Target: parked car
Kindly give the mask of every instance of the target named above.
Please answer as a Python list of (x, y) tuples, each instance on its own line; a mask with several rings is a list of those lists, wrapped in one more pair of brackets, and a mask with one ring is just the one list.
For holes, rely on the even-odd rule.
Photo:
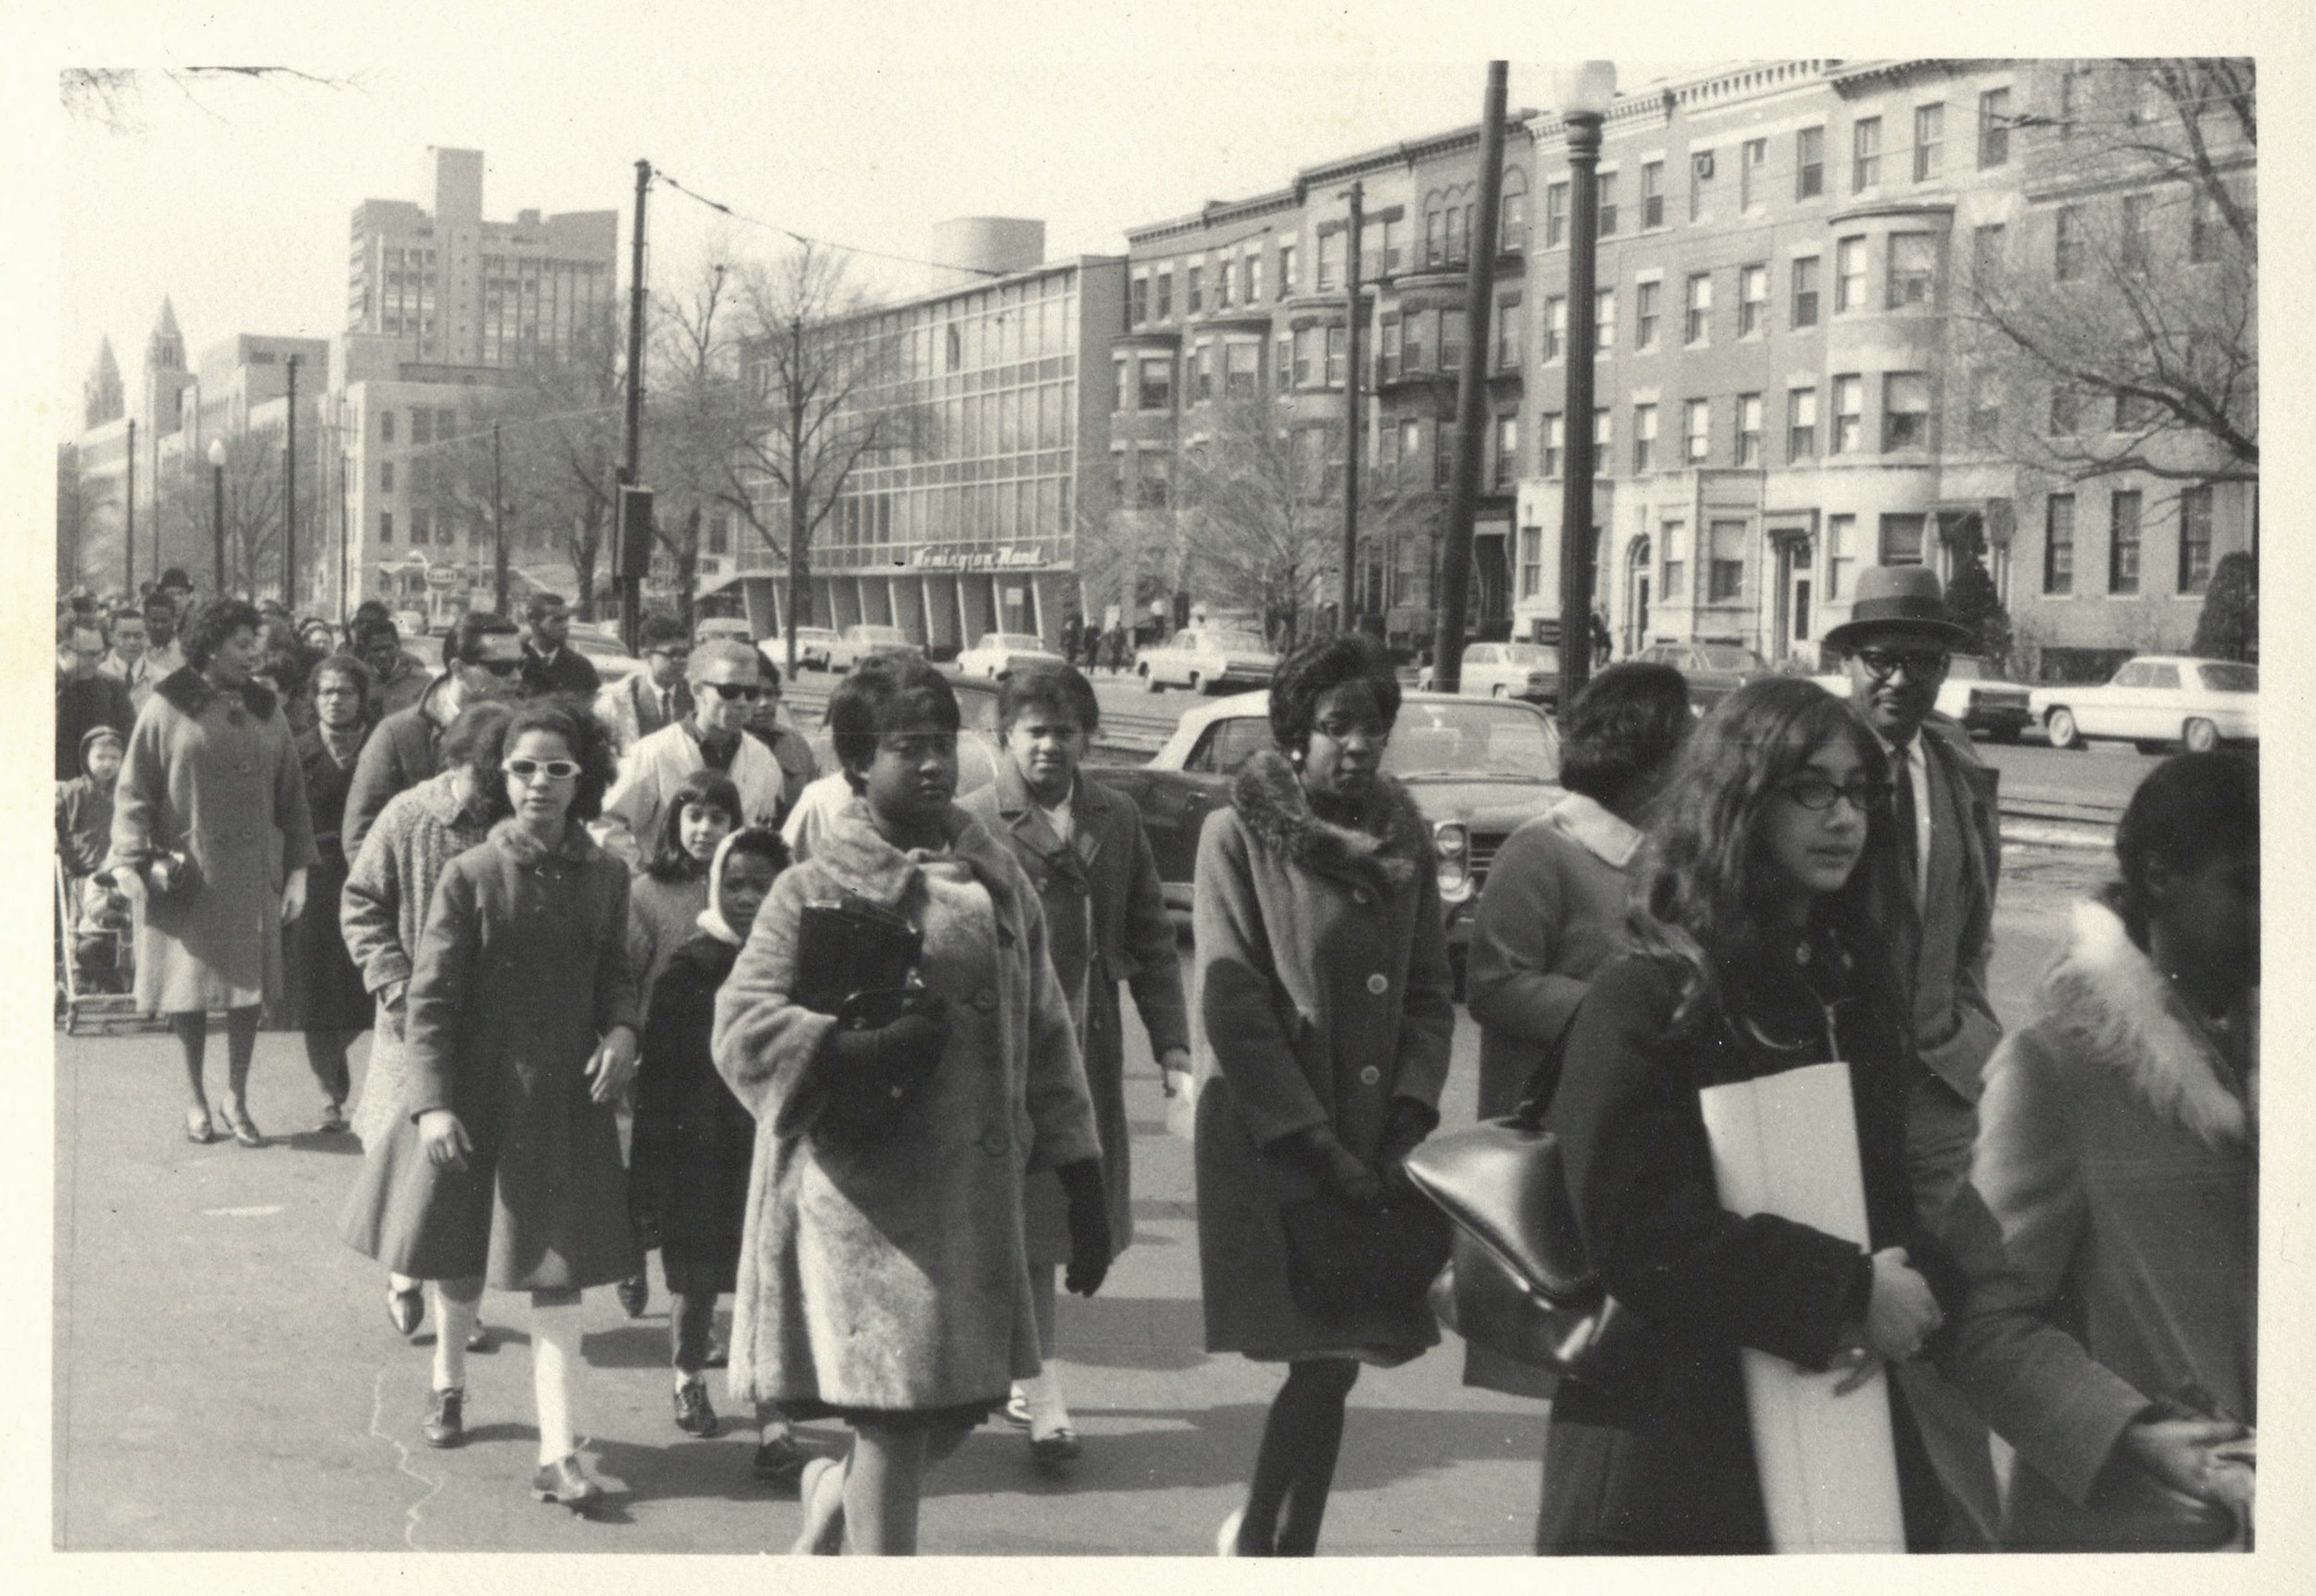
[(406, 609), (395, 611), (393, 616), (398, 635), (404, 640), (422, 639), (430, 635), (426, 615), (420, 609)]
[(1739, 687), (1773, 672), (1764, 657), (1749, 647), (1731, 644), (1668, 641), (1652, 644), (1632, 657), (1636, 660), (1671, 665), (1687, 678), (1692, 710), (1701, 716)]
[(753, 642), (753, 632), (744, 617), (705, 617), (696, 622), (694, 635), (695, 645), (721, 639), (736, 640), (744, 644)]
[[(958, 794), (962, 795), (994, 782), (1002, 741), (998, 729), (998, 688), (984, 678), (963, 678), (951, 683), (960, 710)], [(827, 720), (827, 704), (822, 704), (812, 729), (805, 734), (824, 773), (838, 769)]]
[[(831, 670), (831, 655), (839, 643), (838, 634), (831, 628), (800, 625), (796, 632), (798, 669)], [(774, 631), (757, 644), (763, 656), (785, 672), (787, 667), (787, 639), (783, 632)]]
[(1024, 666), (1038, 664), (1061, 664), (1065, 662), (1037, 635), (993, 633), (982, 635), (974, 647), (960, 653), (955, 663), (961, 675), (997, 680)]
[(572, 622), (566, 644), (579, 652), (590, 661), (607, 685), (623, 679), (645, 668), (642, 660), (627, 651), (622, 639), (609, 627), (590, 622)]
[(1462, 659), (1460, 691), (1463, 696), (1519, 698), (1544, 705), (1557, 702), (1559, 676), (1557, 650), (1536, 643), (1495, 642), (1467, 644)]
[(828, 648), (828, 670), (847, 672), (864, 660), (882, 655), (913, 655), (922, 658), (925, 650), (897, 626), (864, 623), (857, 623), (844, 629)]
[(1150, 692), (1157, 693), (1173, 685), (1202, 693), (1267, 685), (1277, 667), (1277, 656), (1257, 633), (1192, 625), (1177, 632), (1164, 645), (1143, 650), (1135, 667)]
[[(1484, 701), (1443, 694), (1407, 692), (1381, 768), (1405, 784), (1432, 826), (1452, 948), (1467, 946), (1477, 898), (1496, 851), (1512, 829), (1558, 800), (1559, 738), (1550, 718), (1529, 703)], [(1194, 709), (1184, 714), (1174, 735), (1145, 766), (1085, 766), (1089, 776), (1132, 798), (1145, 821), (1168, 907), (1185, 916), (1189, 911), (1199, 835), (1208, 812), (1228, 803), (1231, 779), (1246, 757), (1272, 745), (1266, 689)]]
[(2095, 737), (2132, 740), (2145, 751), (2158, 751), (2175, 743), (2191, 751), (2208, 751), (2228, 742), (2256, 743), (2259, 737), (2258, 666), (2185, 657), (2145, 655), (2127, 660), (2104, 685), (2061, 685), (2034, 688), (2031, 706), (2055, 748), (2077, 748)]
[[(2006, 679), (1992, 661), (1974, 655), (1955, 655), (1936, 699), (1936, 711), (1960, 723), (1968, 731), (2002, 742), (2016, 742), (2022, 729), (2034, 719), (2029, 688)], [(1830, 673), (1810, 678), (1845, 700), (1852, 695), (1846, 673)]]

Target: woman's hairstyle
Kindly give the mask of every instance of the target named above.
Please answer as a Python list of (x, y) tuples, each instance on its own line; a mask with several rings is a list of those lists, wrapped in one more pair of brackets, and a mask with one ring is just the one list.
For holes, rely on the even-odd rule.
[(1675, 755), (1693, 726), (1685, 677), (1672, 666), (1649, 662), (1627, 662), (1611, 666), (1591, 679), (1570, 702), (1561, 722), (1561, 785), (1612, 810), (1619, 810), (1626, 796), (1642, 786)]
[(2192, 872), (2215, 855), (2240, 849), (2257, 855), (2260, 844), (2257, 767), (2238, 754), (2216, 752), (2184, 754), (2167, 760), (2147, 775), (2133, 793), (2118, 825), (2114, 844), (2122, 877), (2115, 903), (2133, 941), (2145, 948), (2153, 901), (2148, 889), (2149, 866), (2159, 859), (2175, 872)]
[(918, 720), (952, 734), (962, 728), (959, 707), (950, 682), (926, 661), (914, 656), (882, 656), (861, 663), (835, 690), (826, 713), (835, 754), (855, 790), (862, 788), (858, 771), (874, 761), (881, 736), (889, 729)]
[(512, 812), (501, 770), (508, 724), (512, 719), (514, 705), (493, 699), (466, 706), (445, 731), (438, 750), (439, 770), (464, 769), (470, 773), (475, 797), (473, 800), (487, 819), (494, 822)]
[(1007, 734), (1019, 715), (1034, 710), (1070, 719), (1089, 736), (1099, 728), (1100, 708), (1094, 690), (1081, 672), (1073, 666), (1042, 664), (1009, 672), (999, 687), (998, 723), (1001, 735)]
[[(1804, 678), (1771, 678), (1748, 685), (1722, 700), (1683, 745), (1640, 865), (1629, 928), (1635, 948), (1674, 966), (1678, 996), (1674, 1024), (1686, 1027), (1722, 1005), (1719, 973), (1752, 961), (1765, 952), (1764, 919), (1775, 878), (1761, 848), (1765, 815), (1783, 786), (1828, 741), (1848, 739), (1870, 782), (1885, 781), (1888, 766), (1878, 742), (1845, 702)], [(1897, 846), (1891, 811), (1880, 805), (1869, 816), (1867, 849), (1844, 886), (1816, 907), (1885, 996), (1892, 989), (1882, 949), (1887, 936), (1869, 909), (1876, 861)]]
[(372, 673), (365, 663), (350, 653), (331, 653), (319, 660), (308, 673), (308, 679), (318, 691), (322, 676), (336, 675), (351, 681), (366, 705), (373, 685)]
[(735, 832), (743, 824), (742, 802), (736, 784), (724, 773), (704, 768), (688, 774), (669, 798), (655, 850), (646, 865), (646, 873), (661, 881), (673, 883), (699, 880), (704, 876), (708, 861), (694, 859), (681, 845), (680, 831), (685, 808), (694, 804), (723, 810)]
[(220, 647), (234, 632), (245, 628), (262, 635), (263, 619), (254, 606), (245, 600), (228, 596), (213, 598), (198, 606), (184, 625), (180, 638), (182, 651), (188, 666), (196, 671), (205, 670)]
[[(529, 731), (546, 732), (560, 736), (581, 768), (567, 819), (575, 823), (592, 822), (599, 816), (603, 800), (615, 774), (615, 760), (610, 737), (596, 717), (548, 698), (524, 703), (515, 707), (503, 735), (501, 758)], [(489, 784), (503, 790), (505, 783), (503, 776)]]
[(1318, 702), (1330, 691), (1357, 681), (1368, 685), (1386, 726), (1394, 723), (1402, 702), (1402, 691), (1390, 661), (1378, 644), (1362, 635), (1338, 635), (1300, 646), (1278, 665), (1270, 688), (1268, 716), (1275, 742), (1282, 750), (1298, 753), (1305, 748), (1315, 723)]
[(443, 635), (442, 655), (445, 670), (451, 669), (460, 663), (477, 661), (483, 655), (482, 638), (486, 635), (516, 634), (518, 629), (512, 622), (494, 612), (470, 609), (461, 615)]

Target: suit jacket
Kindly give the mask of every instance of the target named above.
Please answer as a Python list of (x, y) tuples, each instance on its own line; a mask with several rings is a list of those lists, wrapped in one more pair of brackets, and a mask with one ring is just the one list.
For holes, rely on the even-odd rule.
[(619, 755), (623, 758), (638, 741), (691, 714), (694, 701), (687, 683), (679, 682), (671, 692), (673, 714), (661, 710), (658, 692), (651, 686), (648, 672), (636, 672), (603, 687), (595, 700), (595, 713), (610, 731)]
[(1912, 988), (1912, 1023), (1918, 1052), (1932, 1073), (1967, 1104), (1979, 1100), (1985, 1063), (2003, 1034), (1986, 993), (2001, 847), (1996, 795), (1998, 773), (1977, 760), (1962, 726), (1934, 714), (1920, 733), (1931, 785), (1931, 849), (1920, 903), (1902, 877), (1903, 865), (1895, 850), (1887, 850), (1879, 861), (1875, 890), (1878, 918), (1890, 931), (1896, 965)]
[(352, 776), (342, 821), (343, 849), (349, 860), (358, 856), (363, 840), (390, 798), (436, 774), (443, 724), (429, 713), (428, 705), (449, 676), (438, 675), (413, 706), (383, 718), (365, 743)]
[(559, 649), (551, 662), (525, 641), (522, 664), (522, 679), (527, 697), (562, 697), (576, 698), (583, 707), (591, 704), (601, 685), (599, 672), (588, 659), (568, 644)]

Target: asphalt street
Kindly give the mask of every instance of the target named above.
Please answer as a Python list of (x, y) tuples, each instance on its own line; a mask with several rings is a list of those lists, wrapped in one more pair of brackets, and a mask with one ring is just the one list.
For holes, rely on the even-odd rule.
[[(249, 1101), (268, 1142), (258, 1150), (183, 1141), (176, 1048), (166, 1036), (56, 1037), (54, 1539), (65, 1550), (763, 1552), (787, 1548), (799, 1508), (750, 1481), (751, 1431), (695, 1441), (671, 1423), (664, 1292), (631, 1322), (607, 1290), (589, 1292), (576, 1416), (610, 1502), (588, 1522), (528, 1499), (535, 1444), (522, 1301), (490, 1294), (484, 1311), (504, 1345), (470, 1362), (469, 1444), (439, 1452), (420, 1441), (430, 1356), (387, 1326), (381, 1272), (336, 1240), (335, 1216), (359, 1163), (353, 1140), (307, 1133), (319, 1102), (295, 1037), (262, 1037)], [(1189, 1145), (1170, 1135), (1144, 1037), (1128, 1025), (1138, 1238), (1095, 1301), (1064, 1300), (1060, 1367), (1087, 1451), (1065, 1480), (1038, 1474), (1019, 1433), (993, 1423), (931, 1476), (922, 1533), (927, 1552), (1202, 1554), (1242, 1491), (1277, 1371), (1202, 1351)], [(1454, 1339), (1404, 1368), (1366, 1372), (1355, 1392), (1322, 1551), (1335, 1554), (1520, 1554), (1529, 1548), (1545, 1419), (1542, 1405), (1463, 1387)], [(2015, 1021), (2060, 936), (2068, 903), (2104, 873), (2094, 851), (2011, 849), (1998, 922), (1997, 1009)], [(1460, 1024), (1444, 1122), (1466, 1124), (1473, 1114), (1478, 1034)]]

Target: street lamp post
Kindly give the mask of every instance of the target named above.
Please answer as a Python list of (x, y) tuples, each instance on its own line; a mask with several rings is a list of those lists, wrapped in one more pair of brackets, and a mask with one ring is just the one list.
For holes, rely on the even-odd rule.
[(1611, 61), (1583, 61), (1557, 74), (1557, 96), (1566, 132), (1569, 171), (1570, 225), (1567, 298), (1569, 312), (1563, 428), (1566, 462), (1561, 524), (1561, 607), (1558, 702), (1564, 709), (1589, 679), (1592, 661), (1592, 597), (1594, 585), (1593, 553), (1595, 259), (1598, 228), (1596, 174), (1603, 124), (1615, 93), (1617, 76)]
[(228, 454), (222, 438), (212, 441), (208, 451), (208, 459), (212, 469), (213, 484), (213, 522), (214, 596), (221, 598), (226, 593), (225, 522), (224, 469)]

